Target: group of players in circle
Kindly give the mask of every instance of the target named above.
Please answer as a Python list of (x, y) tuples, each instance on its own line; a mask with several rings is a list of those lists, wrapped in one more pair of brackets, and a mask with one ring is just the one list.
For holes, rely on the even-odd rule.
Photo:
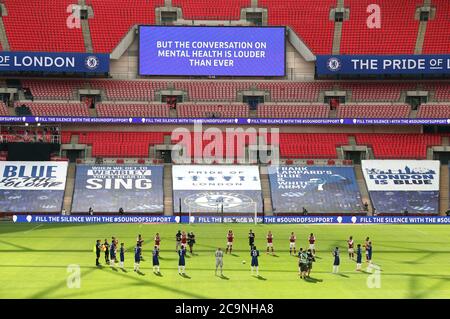
[[(316, 262), (316, 238), (312, 232), (308, 237), (309, 249), (299, 248), (297, 255), (296, 243), (297, 237), (293, 231), (289, 238), (289, 255), (298, 257), (298, 263), (299, 277), (305, 279), (309, 277), (312, 269), (313, 262)], [(125, 248), (124, 243), (119, 243), (118, 238), (112, 237), (110, 244), (106, 238), (102, 244), (100, 239), (96, 241), (96, 245), (94, 249), (96, 254), (96, 266), (101, 266), (99, 261), (102, 251), (105, 255), (105, 263), (113, 267), (118, 263), (120, 268), (124, 269), (125, 253)], [(178, 273), (185, 277), (187, 246), (191, 255), (194, 255), (193, 248), (196, 241), (194, 232), (187, 233), (179, 230), (175, 236), (176, 245), (175, 250), (178, 255)], [(215, 276), (220, 269), (220, 275), (223, 276), (223, 260), (224, 254), (232, 253), (235, 235), (231, 229), (227, 234), (227, 243), (225, 252), (219, 247), (215, 252)], [(260, 253), (255, 244), (255, 233), (250, 229), (248, 236), (250, 249), (251, 265), (251, 275), (256, 271), (256, 276), (259, 276), (259, 259)], [(362, 248), (361, 244), (357, 244), (355, 253), (355, 245), (352, 235), (347, 241), (349, 259), (355, 260), (356, 253), (356, 271), (361, 271), (362, 263)], [(159, 233), (156, 233), (154, 239), (154, 248), (152, 252), (152, 258), (153, 272), (160, 275), (160, 248), (161, 238)], [(144, 241), (140, 233), (136, 240), (136, 245), (134, 249), (134, 271), (140, 273), (140, 262), (144, 260), (142, 256), (142, 246)], [(333, 273), (339, 273), (340, 259), (340, 252), (338, 246), (332, 252), (333, 258)], [(269, 230), (266, 236), (267, 244), (266, 254), (275, 254), (274, 245), (274, 238), (272, 232)], [(370, 264), (372, 260), (372, 241), (367, 237), (364, 244), (366, 262)], [(116, 259), (118, 250), (120, 259)]]

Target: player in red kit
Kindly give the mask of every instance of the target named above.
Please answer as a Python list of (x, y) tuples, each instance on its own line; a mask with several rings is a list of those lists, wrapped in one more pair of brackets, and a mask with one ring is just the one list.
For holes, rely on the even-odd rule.
[(296, 254), (296, 237), (294, 233), (295, 232), (292, 232), (289, 239), (289, 245), (290, 255), (292, 255), (292, 250), (294, 253), (295, 256)]
[(315, 237), (313, 233), (311, 233), (308, 239), (309, 243), (309, 250), (310, 248), (314, 256), (316, 254), (315, 247), (316, 238)]
[(229, 230), (227, 234), (227, 245), (226, 252), (227, 254), (229, 252), (231, 255), (233, 243), (234, 237), (233, 231), (231, 230)]
[(269, 231), (266, 238), (267, 238), (267, 254), (269, 253), (269, 249), (271, 249), (272, 256), (274, 254), (273, 241), (273, 234)]
[(354, 243), (353, 238), (354, 237), (350, 236), (348, 242), (347, 240), (348, 247), (348, 251), (349, 257), (352, 261), (354, 258)]
[(160, 249), (160, 245), (161, 239), (159, 233), (156, 233), (154, 240), (155, 242), (155, 246), (159, 252)]
[(182, 249), (186, 249), (187, 243), (187, 236), (185, 232), (183, 230), (181, 237), (181, 245)]

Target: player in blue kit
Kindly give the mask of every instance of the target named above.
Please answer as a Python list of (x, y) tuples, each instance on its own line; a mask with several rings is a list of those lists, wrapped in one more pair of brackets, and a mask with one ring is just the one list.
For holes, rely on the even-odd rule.
[(159, 250), (157, 246), (155, 246), (153, 252), (152, 251), (153, 261), (153, 272), (155, 273), (160, 274), (159, 254)]
[(110, 265), (111, 267), (115, 267), (116, 255), (116, 243), (113, 236), (113, 240), (112, 240), (109, 248), (110, 260)]
[(120, 268), (124, 269), (124, 261), (125, 259), (124, 254), (125, 252), (124, 243), (121, 243), (120, 250), (120, 265), (119, 263)]
[(254, 268), (256, 271), (256, 276), (259, 276), (259, 264), (258, 262), (259, 252), (256, 248), (256, 246), (252, 246), (252, 249), (250, 254), (252, 259), (251, 260), (251, 274), (253, 275)]
[(178, 266), (178, 272), (180, 275), (184, 275), (185, 273), (185, 263), (186, 249), (182, 246), (181, 245), (181, 249), (178, 250), (179, 259)]
[(367, 247), (367, 261), (370, 265), (372, 262), (372, 247), (373, 249), (372, 243), (373, 242), (369, 241)]
[(137, 244), (134, 250), (135, 260), (134, 266), (134, 270), (135, 272), (139, 272), (140, 263), (141, 259), (141, 250), (142, 248), (138, 245)]
[(356, 271), (361, 271), (362, 259), (362, 253), (361, 244), (359, 244), (357, 245), (356, 258)]
[(337, 246), (334, 251), (332, 253), (334, 258), (333, 267), (333, 273), (338, 273), (339, 271), (340, 260), (339, 253), (339, 249)]

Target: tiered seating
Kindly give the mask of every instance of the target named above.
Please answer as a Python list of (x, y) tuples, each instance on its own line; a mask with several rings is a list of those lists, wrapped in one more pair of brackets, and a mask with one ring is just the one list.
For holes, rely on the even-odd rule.
[(159, 132), (87, 132), (83, 133), (79, 133), (79, 143), (92, 145), (92, 157), (148, 157), (149, 153), (149, 146), (163, 143), (163, 133)]
[(432, 0), (432, 6), (436, 7), (436, 15), (434, 20), (428, 21), (424, 41), (422, 54), (448, 54), (450, 43), (450, 30), (449, 26), (450, 20), (450, 2), (447, 0)]
[(439, 145), (441, 144), (441, 136), (437, 135), (405, 134), (355, 134), (357, 144), (362, 145), (367, 145), (372, 147), (374, 155), (376, 159), (426, 159), (428, 146)]
[(240, 17), (240, 12), (241, 8), (250, 7), (251, 5), (250, 0), (237, 0), (217, 1), (213, 3), (208, 0), (172, 0), (172, 6), (182, 8), (183, 16), (184, 20), (238, 20)]
[(0, 101), (0, 116), (8, 116), (9, 114), (7, 107), (4, 102)]
[(134, 104), (128, 103), (124, 104), (104, 103), (98, 103), (96, 106), (98, 116), (105, 117), (169, 117), (169, 107), (165, 104)]
[(220, 118), (247, 117), (249, 109), (247, 104), (236, 103), (228, 104), (187, 104), (183, 103), (177, 105), (177, 113), (179, 117), (198, 118), (202, 117), (207, 118), (215, 117)]
[[(4, 0), (8, 15), (3, 17), (6, 32), (11, 49), (15, 51), (33, 51), (56, 52), (85, 52), (85, 47), (81, 28), (69, 28), (67, 25), (67, 18), (70, 14), (66, 12), (69, 5), (79, 3), (75, 0), (48, 0), (44, 1), (36, 0), (19, 1), (15, 0)], [(103, 33), (107, 33), (105, 29), (103, 29)], [(106, 29), (109, 26), (105, 25)]]
[(269, 25), (290, 26), (297, 34), (315, 54), (331, 54), (332, 49), (334, 26), (334, 22), (329, 20), (330, 9), (337, 6), (337, 0), (321, 0), (319, 4), (315, 1), (305, 0), (260, 0), (257, 5), (268, 9), (268, 19)]
[(372, 82), (360, 83), (351, 82), (349, 83), (339, 83), (339, 87), (345, 90), (348, 90), (352, 92), (352, 97), (353, 101), (369, 101), (388, 102), (392, 102), (399, 101), (401, 96), (402, 91), (408, 90), (412, 90), (416, 88), (416, 83), (403, 83), (395, 82), (391, 83), (383, 82)]
[(337, 158), (336, 147), (349, 144), (347, 134), (315, 134), (293, 133), (281, 133), (279, 137), (280, 147), (280, 156), (286, 158), (322, 158), (324, 159)]
[(433, 82), (431, 83), (427, 83), (424, 85), (425, 89), (435, 92), (434, 96), (434, 100), (440, 102), (446, 101), (450, 101), (450, 83), (443, 83), (441, 82), (437, 83)]
[(38, 116), (70, 116), (85, 117), (89, 117), (89, 112), (86, 104), (77, 102), (61, 103), (32, 102), (18, 102), (14, 105), (17, 106), (25, 105), (29, 107), (33, 115)]
[(417, 116), (417, 118), (450, 118), (450, 104), (435, 104), (430, 103), (426, 104), (422, 104), (419, 109)]
[(338, 118), (408, 118), (411, 109), (409, 105), (405, 104), (344, 104), (346, 105), (341, 105), (336, 109), (338, 110), (337, 115)]
[(96, 52), (105, 52), (110, 53), (130, 29), (133, 25), (144, 24), (155, 24), (155, 8), (164, 6), (164, 0), (133, 0), (130, 4), (130, 0), (86, 0), (86, 4), (92, 6), (94, 13), (94, 18), (89, 20), (89, 23), (94, 50)]
[(49, 100), (54, 99), (62, 99), (69, 100), (75, 98), (75, 93), (77, 89), (83, 87), (83, 82), (79, 80), (22, 80), (22, 88), (29, 88), (34, 98), (37, 99)]
[(257, 113), (258, 117), (265, 118), (325, 118), (329, 116), (329, 106), (324, 104), (307, 105), (291, 104), (274, 104), (266, 103), (258, 105)]
[[(418, 31), (419, 21), (415, 19), (415, 14), (416, 8), (423, 5), (423, 0), (379, 0), (374, 2), (373, 0), (346, 0), (344, 5), (350, 9), (350, 19), (343, 23), (342, 35), (340, 53), (343, 54), (413, 54), (414, 52)], [(375, 3), (381, 7), (381, 28), (376, 29), (368, 28), (367, 24), (367, 20), (370, 14), (367, 11), (368, 6)]]
[[(245, 152), (245, 147), (249, 145), (257, 145), (257, 134), (249, 134), (249, 136), (240, 136), (242, 139), (244, 145), (241, 145), (237, 137), (239, 133), (234, 138), (234, 144), (233, 146), (229, 143), (227, 143), (227, 137), (223, 131), (222, 136), (222, 142), (223, 144), (222, 149), (224, 158), (230, 157), (237, 158), (244, 158), (246, 153)], [(189, 146), (191, 157), (201, 158), (205, 155), (209, 155), (211, 152), (204, 152), (206, 146), (213, 154), (211, 155), (219, 155), (217, 149), (210, 149), (215, 145), (220, 145), (219, 141), (215, 142), (215, 144), (211, 144), (214, 137), (208, 135), (204, 135), (201, 142), (203, 147), (198, 148), (198, 144), (195, 139), (195, 137), (192, 133), (191, 137), (191, 141), (186, 141), (180, 137), (176, 139), (172, 139), (172, 144), (180, 144), (184, 146)], [(232, 146), (234, 150), (230, 150)]]

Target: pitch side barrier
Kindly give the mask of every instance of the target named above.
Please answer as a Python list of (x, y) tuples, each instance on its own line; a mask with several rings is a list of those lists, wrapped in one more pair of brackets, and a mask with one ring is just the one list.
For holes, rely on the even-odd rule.
[[(13, 215), (13, 223), (61, 223), (84, 224), (100, 223), (135, 224), (133, 223), (164, 224), (189, 223), (194, 224), (233, 223), (255, 223), (254, 217), (232, 216), (227, 217), (215, 216), (204, 216), (200, 217), (196, 216), (134, 216), (130, 215), (120, 216), (104, 216), (76, 215), (72, 216), (62, 215)], [(257, 222), (268, 224), (314, 224), (318, 225), (323, 224), (363, 225), (378, 224), (409, 224), (429, 225), (450, 224), (450, 216), (266, 216), (264, 217), (258, 217)]]
[(450, 119), (440, 118), (435, 119), (427, 118), (157, 118), (135, 117), (66, 117), (44, 116), (40, 117), (36, 116), (4, 116), (0, 118), (0, 123), (27, 123), (31, 124), (36, 123), (67, 123), (90, 124), (123, 124), (125, 125), (136, 124), (140, 125), (145, 124), (161, 124), (186, 125), (198, 123), (217, 125), (446, 125), (450, 124)]

